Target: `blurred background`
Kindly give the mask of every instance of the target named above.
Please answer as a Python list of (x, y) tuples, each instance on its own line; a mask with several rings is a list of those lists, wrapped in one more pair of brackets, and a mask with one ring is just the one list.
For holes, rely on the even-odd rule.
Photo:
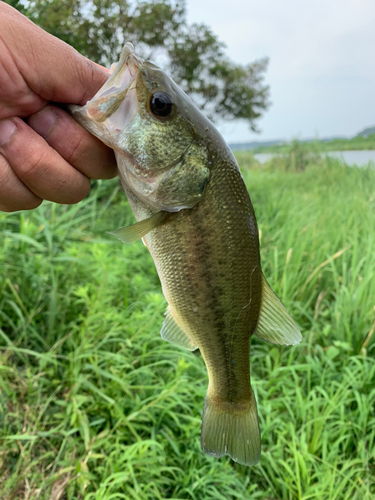
[(69, 43), (86, 56), (106, 66), (118, 59), (124, 41), (132, 40), (138, 53), (163, 66), (216, 124), (235, 153), (258, 217), (263, 273), (302, 330), (303, 342), (295, 347), (274, 346), (253, 338), (251, 354), (252, 383), (258, 402), (263, 451), (260, 464), (250, 469), (224, 458), (216, 459), (203, 455), (200, 446), (201, 413), (207, 386), (206, 370), (199, 352), (191, 353), (161, 340), (159, 333), (166, 305), (153, 261), (141, 241), (127, 246), (105, 233), (135, 221), (118, 179), (94, 182), (89, 196), (74, 207), (45, 202), (35, 211), (0, 215), (0, 499), (127, 499), (371, 500), (375, 499), (375, 66), (373, 59), (375, 6), (370, 0), (258, 2), (198, 2), (93, 0), (10, 0), (11, 4), (49, 32)]

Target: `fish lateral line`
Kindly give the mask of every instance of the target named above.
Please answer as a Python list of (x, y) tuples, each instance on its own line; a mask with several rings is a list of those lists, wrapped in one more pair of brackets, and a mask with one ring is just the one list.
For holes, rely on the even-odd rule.
[[(137, 222), (109, 233), (128, 245), (142, 238), (156, 264), (164, 295), (169, 303), (160, 333), (163, 339), (190, 351), (200, 349), (210, 379), (202, 417), (201, 443), (204, 452), (216, 458), (227, 454), (236, 462), (249, 466), (257, 464), (260, 458), (261, 446), (256, 400), (250, 382), (250, 341), (252, 333), (273, 344), (294, 345), (301, 341), (300, 331), (261, 273), (258, 230), (252, 204), (235, 158), (218, 131), (168, 75), (155, 65), (135, 55), (133, 46), (128, 42), (105, 84), (85, 106), (68, 105), (68, 110), (81, 125), (115, 151), (120, 178)], [(152, 231), (166, 224), (161, 230)]]

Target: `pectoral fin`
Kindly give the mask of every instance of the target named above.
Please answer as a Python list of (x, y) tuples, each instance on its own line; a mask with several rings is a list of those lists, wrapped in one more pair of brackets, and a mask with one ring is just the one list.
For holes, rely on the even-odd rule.
[(165, 320), (164, 320), (160, 334), (163, 339), (169, 342), (185, 348), (186, 349), (192, 351), (196, 350), (198, 347), (190, 339), (177, 323), (168, 307), (165, 314)]
[(152, 230), (161, 225), (164, 224), (169, 216), (170, 215), (166, 212), (161, 211), (148, 218), (129, 226), (121, 228), (115, 231), (107, 233), (114, 235), (122, 242), (128, 244), (135, 242), (143, 237)]
[(267, 341), (275, 344), (288, 345), (294, 345), (299, 343), (302, 339), (301, 333), (298, 327), (287, 311), (282, 303), (271, 289), (263, 275), (262, 276), (262, 301), (260, 310), (260, 314), (257, 326), (254, 334)]

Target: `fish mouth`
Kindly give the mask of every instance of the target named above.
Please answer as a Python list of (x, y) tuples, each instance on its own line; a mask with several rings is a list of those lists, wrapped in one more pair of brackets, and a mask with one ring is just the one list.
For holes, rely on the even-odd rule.
[(143, 60), (134, 54), (134, 46), (128, 41), (123, 50), (119, 62), (111, 67), (111, 74), (107, 81), (91, 100), (87, 102), (85, 106), (87, 115), (91, 120), (98, 123), (102, 123), (111, 135), (124, 129), (129, 122), (133, 119), (138, 110), (138, 102), (136, 92), (136, 82), (140, 67), (144, 64)]

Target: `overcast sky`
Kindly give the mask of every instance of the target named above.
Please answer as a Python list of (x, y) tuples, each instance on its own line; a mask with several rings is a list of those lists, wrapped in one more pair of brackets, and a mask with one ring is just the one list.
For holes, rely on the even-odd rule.
[(228, 142), (240, 142), (256, 140), (303, 138), (313, 137), (352, 136), (365, 127), (375, 124), (375, 0), (187, 0), (188, 22), (205, 22), (227, 46), (227, 55), (236, 62), (245, 64), (265, 56), (271, 58), (265, 81), (270, 85), (272, 106), (258, 122), (262, 134), (253, 134), (245, 123), (229, 122), (219, 127)]

